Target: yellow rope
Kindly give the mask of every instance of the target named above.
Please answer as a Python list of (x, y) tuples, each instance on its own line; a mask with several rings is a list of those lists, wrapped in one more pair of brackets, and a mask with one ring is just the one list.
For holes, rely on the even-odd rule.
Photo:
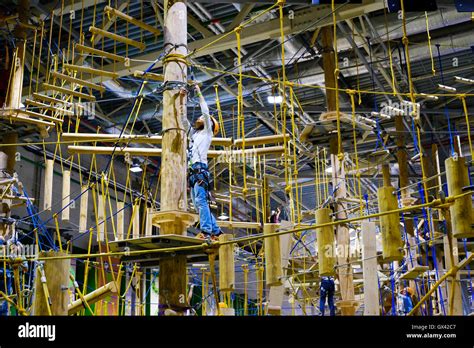
[(432, 51), (431, 38), (429, 26), (429, 21), (428, 14), (425, 10), (425, 15), (426, 27), (427, 33), (428, 45), (430, 56), (431, 62), (432, 74), (433, 76), (436, 75), (435, 63), (434, 60)]

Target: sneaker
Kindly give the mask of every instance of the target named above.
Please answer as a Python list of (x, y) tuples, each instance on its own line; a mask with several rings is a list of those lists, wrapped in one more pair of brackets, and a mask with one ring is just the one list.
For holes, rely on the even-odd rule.
[(196, 238), (201, 239), (203, 240), (209, 238), (203, 233), (202, 232), (198, 233), (195, 237)]
[(221, 233), (223, 232), (220, 233), (216, 235), (215, 234), (211, 235), (211, 240), (214, 241), (219, 241), (219, 236), (224, 233)]

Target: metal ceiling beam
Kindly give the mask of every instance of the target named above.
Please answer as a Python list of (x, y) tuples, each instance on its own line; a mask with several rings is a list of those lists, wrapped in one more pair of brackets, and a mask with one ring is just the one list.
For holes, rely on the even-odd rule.
[[(289, 35), (307, 30), (313, 30), (317, 26), (331, 25), (332, 21), (331, 10), (330, 6), (316, 6), (295, 12), (294, 19), (285, 18), (283, 27), (285, 35)], [(242, 46), (272, 39), (278, 38), (280, 34), (280, 19), (274, 19), (266, 22), (256, 24), (243, 28), (241, 32), (241, 42)], [(224, 33), (189, 43), (188, 48), (189, 51), (197, 50), (206, 45), (211, 44), (210, 46), (193, 54), (193, 59), (215, 53), (222, 52), (229, 49), (236, 48), (237, 44), (235, 36), (230, 35), (212, 44), (211, 43), (225, 35)], [(153, 61), (164, 51), (160, 50), (135, 56), (129, 68), (124, 67), (118, 70), (116, 64), (111, 64), (104, 66), (104, 71), (115, 71), (121, 77), (131, 75), (136, 70), (145, 71), (150, 64), (149, 62)], [(360, 5), (347, 5), (338, 11), (338, 20), (342, 20), (359, 16), (363, 14), (383, 9), (384, 5), (383, 0), (371, 0), (364, 4)], [(102, 77), (94, 79), (98, 82), (109, 78)], [(161, 67), (161, 61), (156, 65)], [(313, 27), (310, 23), (315, 23)]]

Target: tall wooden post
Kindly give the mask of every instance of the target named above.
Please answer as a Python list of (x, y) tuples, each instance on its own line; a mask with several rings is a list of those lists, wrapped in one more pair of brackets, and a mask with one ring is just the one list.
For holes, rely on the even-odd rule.
[[(186, 100), (180, 93), (178, 86), (173, 86), (163, 92), (163, 116), (162, 120), (163, 128), (161, 178), (161, 211), (187, 211), (186, 172), (186, 154), (187, 140), (181, 119), (186, 114)], [(168, 53), (164, 61), (164, 82), (174, 82), (187, 83), (187, 66), (180, 58), (171, 58), (187, 55), (187, 10), (185, 0), (168, 0), (165, 10), (164, 27), (164, 35), (165, 49)], [(186, 256), (179, 255), (160, 260), (159, 292), (160, 314), (164, 314), (166, 308), (182, 314), (186, 308)], [(186, 225), (178, 223), (160, 223), (160, 234), (173, 234), (184, 235), (186, 231)]]
[(362, 231), (362, 260), (364, 284), (364, 315), (380, 315), (378, 288), (377, 267), (376, 235), (376, 223), (369, 221), (363, 221), (361, 229)]
[[(335, 57), (332, 28), (331, 26), (321, 28), (323, 64), (326, 89), (327, 111), (336, 111), (336, 94), (333, 88), (336, 86), (335, 71)], [(338, 212), (336, 218), (340, 220), (347, 219), (346, 206), (342, 199), (347, 197), (347, 193), (345, 177), (345, 170), (343, 160), (339, 158), (338, 150), (337, 135), (330, 138), (330, 147), (332, 171), (332, 181), (333, 187), (338, 189), (334, 193), (334, 198), (336, 202), (335, 209)], [(352, 268), (349, 263), (349, 253), (346, 255), (337, 255), (338, 271), (338, 277), (342, 300), (339, 304), (343, 315), (355, 315), (355, 308), (352, 304), (355, 298), (353, 280), (353, 273)], [(350, 243), (349, 230), (346, 225), (338, 225), (336, 231), (336, 240), (340, 250), (349, 250)]]

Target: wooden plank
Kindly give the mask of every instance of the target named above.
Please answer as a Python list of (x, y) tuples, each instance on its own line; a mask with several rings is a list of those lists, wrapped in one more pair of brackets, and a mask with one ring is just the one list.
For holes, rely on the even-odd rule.
[(371, 221), (363, 221), (361, 226), (362, 244), (362, 259), (364, 294), (364, 315), (380, 315), (378, 291), (377, 264), (376, 239), (376, 223)]
[(141, 21), (134, 18), (116, 9), (109, 6), (105, 6), (104, 11), (106, 14), (110, 14), (117, 17), (122, 19), (132, 24), (150, 32), (156, 36), (160, 35), (162, 33), (158, 29)]
[(104, 86), (101, 86), (91, 82), (73, 77), (68, 75), (53, 71), (49, 74), (54, 77), (80, 86), (85, 87), (91, 88), (97, 90), (103, 94), (106, 90)]
[[(118, 293), (117, 287), (114, 281), (112, 281), (101, 287), (96, 289), (88, 294), (84, 295), (84, 300), (90, 305), (95, 303), (112, 294)], [(69, 304), (68, 309), (68, 315), (73, 315), (85, 308), (82, 299), (78, 299)]]
[(44, 192), (43, 210), (47, 211), (51, 211), (52, 205), (52, 196), (53, 182), (54, 164), (54, 160), (47, 159), (45, 163), (45, 168), (44, 189), (43, 194)]
[(25, 99), (25, 104), (34, 106), (40, 108), (53, 111), (53, 112), (57, 112), (61, 114), (74, 115), (74, 113), (72, 110), (62, 109), (50, 104), (46, 104), (33, 100), (29, 99)]
[(237, 139), (234, 141), (234, 145), (241, 148), (243, 145), (244, 140), (245, 142), (245, 146), (247, 147), (253, 146), (257, 146), (271, 144), (277, 144), (282, 143), (290, 139), (290, 138), (289, 134), (278, 134), (274, 135), (257, 137), (253, 137), (242, 139)]
[(153, 214), (154, 212), (153, 208), (146, 208), (146, 213), (145, 232), (145, 236), (150, 236), (152, 235), (153, 225), (153, 221), (152, 223), (153, 218)]
[(412, 268), (412, 269), (405, 273), (400, 276), (400, 279), (414, 280), (427, 271), (429, 271), (429, 267), (427, 266), (416, 266)]
[(70, 95), (75, 97), (93, 101), (95, 101), (95, 96), (75, 91), (65, 88), (53, 85), (46, 83), (42, 84), (46, 90), (52, 90), (63, 94)]
[(98, 218), (97, 235), (97, 241), (102, 243), (105, 239), (106, 223), (107, 225), (106, 216), (106, 208), (105, 206), (106, 200), (104, 196), (100, 191), (101, 190), (97, 190), (98, 196), (98, 215), (97, 220)]
[(106, 58), (120, 62), (124, 62), (125, 61), (125, 57), (108, 52), (80, 44), (76, 44), (75, 47), (76, 51)]
[(90, 28), (89, 26), (89, 31), (95, 35), (101, 35), (112, 40), (119, 42), (136, 47), (142, 51), (147, 47), (144, 43), (133, 40), (104, 30), (91, 26)]
[(1, 118), (5, 120), (10, 122), (14, 122), (32, 124), (39, 126), (48, 127), (54, 127), (55, 125), (53, 122), (45, 121), (28, 117), (23, 116), (19, 113), (18, 112), (14, 113), (10, 112), (4, 113), (0, 113)]
[(89, 193), (88, 186), (86, 185), (82, 185), (81, 190), (82, 193), (80, 201), (80, 207), (79, 228), (79, 233), (83, 233), (87, 231), (88, 211), (88, 201)]
[(124, 238), (124, 202), (117, 201), (116, 203), (117, 209), (117, 219), (116, 234), (117, 232), (116, 240), (123, 240)]
[(70, 215), (70, 209), (69, 204), (71, 199), (70, 198), (70, 190), (71, 178), (71, 174), (70, 170), (64, 170), (62, 174), (63, 174), (62, 181), (62, 209), (61, 216), (63, 221), (69, 221)]
[(63, 120), (59, 118), (54, 117), (47, 115), (35, 112), (28, 110), (20, 110), (22, 111), (17, 111), (21, 114), (23, 114), (31, 118), (37, 118), (44, 119), (44, 120), (56, 123), (63, 123)]
[(224, 221), (221, 220), (217, 221), (218, 227), (222, 227), (232, 229), (237, 229), (242, 228), (247, 229), (258, 229), (262, 228), (262, 224), (261, 223), (253, 222), (231, 221)]
[[(460, 283), (460, 275), (458, 271), (455, 276), (451, 278), (447, 281), (447, 288), (449, 296), (448, 299), (448, 311), (449, 315), (463, 315), (462, 290)], [(455, 239), (451, 237), (451, 245), (453, 245), (453, 258), (451, 258), (449, 236), (445, 235), (443, 239), (444, 245), (445, 270), (448, 270), (459, 263), (458, 252), (458, 246)], [(451, 296), (453, 296), (453, 302), (451, 305)]]
[(38, 93), (33, 93), (33, 97), (34, 99), (43, 101), (51, 103), (61, 107), (73, 107), (73, 103), (68, 102), (63, 100), (54, 98), (50, 96), (45, 95)]
[(118, 74), (113, 72), (107, 71), (102, 70), (89, 67), (69, 64), (64, 64), (63, 67), (66, 70), (77, 71), (82, 72), (87, 74), (96, 75), (107, 77), (109, 77), (113, 79), (118, 78)]
[(92, 146), (68, 146), (68, 152), (71, 154), (95, 154), (110, 155), (113, 153), (116, 155), (125, 155), (127, 152), (131, 155), (144, 156), (161, 156), (162, 150), (154, 148), (134, 148), (130, 147), (124, 148), (116, 147), (114, 152), (114, 147)]
[[(63, 140), (70, 141), (85, 141), (116, 142), (137, 143), (158, 144), (162, 144), (162, 136), (156, 135), (134, 135), (124, 134), (121, 136), (118, 134), (107, 134), (85, 133), (64, 133), (61, 135)], [(211, 144), (215, 146), (223, 146), (227, 147), (232, 145), (232, 138), (224, 138), (214, 137)]]
[(140, 236), (140, 205), (138, 204), (133, 204), (133, 210), (132, 215), (133, 213), (132, 222), (132, 234), (133, 238), (139, 238)]
[[(40, 267), (36, 268), (37, 274), (35, 280), (35, 289), (36, 289), (33, 306), (32, 315), (36, 316), (49, 314), (48, 306), (47, 304), (49, 299), (50, 303), (51, 315), (58, 316), (63, 316), (68, 314), (69, 292), (64, 290), (65, 285), (67, 287), (69, 283), (70, 259), (55, 259), (53, 260), (44, 260), (44, 273), (45, 279), (41, 276)], [(42, 252), (38, 255), (41, 257), (46, 257), (65, 256), (66, 254), (61, 252), (48, 251), (50, 252)], [(43, 278), (46, 281), (45, 283), (41, 283)]]

